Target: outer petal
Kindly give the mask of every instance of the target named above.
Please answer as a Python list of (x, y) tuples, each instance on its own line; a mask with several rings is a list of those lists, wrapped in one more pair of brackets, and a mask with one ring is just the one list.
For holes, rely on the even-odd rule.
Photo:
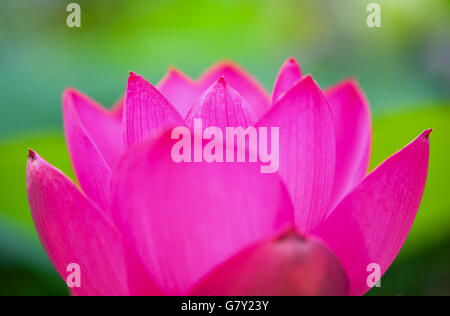
[(273, 104), (280, 99), (283, 94), (290, 90), (291, 87), (302, 77), (301, 70), (298, 63), (294, 58), (290, 58), (282, 66), (275, 82), (272, 98), (272, 102)]
[(186, 118), (186, 124), (191, 127), (193, 127), (193, 120), (198, 118), (202, 119), (203, 126), (207, 127), (214, 126), (222, 128), (229, 127), (247, 127), (255, 122), (255, 117), (248, 107), (247, 103), (242, 98), (233, 88), (229, 87), (224, 78), (222, 77), (203, 94), (189, 112)]
[[(86, 96), (73, 89), (65, 90), (63, 102), (65, 111), (67, 106), (72, 106), (86, 132), (92, 140), (92, 141), (99, 150), (109, 167), (113, 167), (120, 156), (122, 151), (122, 147), (120, 141), (122, 133), (122, 124), (120, 119)], [(69, 117), (69, 119), (74, 119), (73, 117)]]
[(429, 155), (429, 135), (431, 129), (423, 133), (413, 142), (391, 157), (360, 183), (338, 206), (330, 216), (317, 230), (314, 234), (322, 238), (338, 256), (347, 272), (351, 283), (351, 295), (363, 295), (368, 289), (366, 282), (368, 275), (367, 268), (369, 264), (375, 263), (380, 265), (382, 274), (388, 269), (400, 250), (411, 228), (421, 200), (426, 180)]
[(241, 68), (231, 62), (223, 62), (216, 65), (210, 69), (198, 80), (202, 91), (207, 89), (220, 78), (224, 77), (226, 80), (248, 103), (257, 117), (261, 117), (269, 108), (270, 104), (270, 97), (262, 86), (253, 78)]
[(170, 134), (166, 133), (154, 143), (146, 142), (132, 149), (126, 154), (113, 179), (114, 201), (114, 214), (117, 225), (136, 249), (149, 271), (154, 272), (158, 286), (170, 294), (186, 294), (189, 288), (217, 265), (249, 245), (270, 235), (281, 227), (293, 222), (293, 211), (287, 191), (279, 180), (276, 174), (261, 174), (257, 164), (195, 163), (176, 163), (171, 160), (170, 153), (174, 141), (170, 140)]
[(120, 235), (108, 218), (103, 215), (101, 211), (84, 196), (67, 177), (46, 162), (35, 153), (30, 151), (27, 170), (27, 189), (29, 202), (34, 222), (43, 246), (56, 269), (65, 281), (72, 271), (67, 272), (67, 266), (72, 263), (79, 264), (81, 272), (81, 288), (73, 288), (74, 295), (126, 295), (136, 293), (134, 289), (141, 289), (145, 288), (148, 294), (158, 294), (157, 290), (145, 273), (139, 276), (142, 284), (132, 283), (139, 279), (133, 273), (145, 271), (138, 268), (138, 261), (133, 260), (133, 265), (129, 272), (131, 276), (127, 275), (126, 259), (132, 258), (132, 254), (127, 251)]
[(320, 89), (314, 81), (311, 76), (306, 76), (287, 92), (262, 119), (257, 126), (279, 127), (280, 137), (279, 151), (280, 155), (280, 163), (279, 172), (287, 186), (294, 205), (296, 226), (299, 231), (307, 233), (318, 226), (326, 217), (333, 186), (335, 150), (332, 116), (331, 111), (325, 98)]
[(296, 232), (292, 230), (273, 239), (254, 245), (231, 258), (212, 272), (191, 291), (190, 295), (237, 296), (272, 296), (276, 295), (283, 296), (327, 296), (348, 295), (349, 283), (346, 275), (339, 261), (331, 251), (319, 241), (302, 239)]
[[(78, 113), (82, 113), (83, 117), (88, 124), (87, 125), (93, 124), (94, 119), (99, 120), (99, 128), (110, 126), (107, 122), (110, 118), (87, 99), (74, 90), (67, 90), (64, 94), (63, 101), (64, 123), (66, 137), (69, 151), (73, 166), (78, 180), (85, 193), (95, 201), (105, 212), (109, 213), (110, 209), (110, 192), (109, 185), (111, 174), (110, 167), (106, 161), (98, 147), (90, 136)], [(110, 130), (116, 131), (112, 127)]]
[(199, 86), (191, 79), (176, 68), (171, 68), (165, 77), (158, 83), (157, 87), (167, 98), (180, 114), (184, 118), (187, 114), (189, 110), (193, 105), (201, 93)]
[(158, 90), (142, 77), (134, 73), (130, 73), (125, 100), (124, 116), (123, 123), (123, 137), (126, 149), (133, 144), (141, 141), (152, 134), (171, 126), (180, 126), (184, 125), (184, 121), (178, 112), (162, 94)]
[(330, 211), (340, 202), (345, 195), (349, 192), (363, 179), (367, 172), (369, 164), (372, 138), (371, 125), (371, 116), (368, 101), (357, 83), (353, 80), (347, 80), (332, 88), (326, 92), (326, 97), (333, 111), (334, 125), (336, 140), (336, 157), (335, 182)]

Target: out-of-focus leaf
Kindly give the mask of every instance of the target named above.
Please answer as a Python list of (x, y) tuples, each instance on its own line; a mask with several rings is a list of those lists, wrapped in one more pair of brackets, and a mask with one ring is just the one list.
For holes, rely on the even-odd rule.
[(68, 295), (67, 288), (63, 281), (56, 272), (39, 242), (39, 240), (10, 221), (1, 216), (0, 218), (0, 296), (7, 295)]
[(410, 296), (446, 296), (450, 295), (450, 238), (432, 244), (427, 248), (418, 253), (414, 253), (410, 256), (404, 258), (404, 260), (397, 260), (386, 273), (381, 280), (381, 287), (370, 290), (368, 296), (391, 296), (395, 295)]

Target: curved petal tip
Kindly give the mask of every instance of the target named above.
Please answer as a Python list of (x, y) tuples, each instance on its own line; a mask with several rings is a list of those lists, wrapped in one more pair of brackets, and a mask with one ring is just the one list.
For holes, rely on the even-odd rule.
[(28, 160), (31, 162), (35, 161), (37, 157), (37, 153), (33, 150), (29, 148), (28, 151)]
[[(290, 58), (286, 60), (282, 67), (282, 69), (284, 68), (288, 68), (296, 75), (300, 77), (301, 77), (301, 68), (298, 62), (295, 57), (290, 57)], [(300, 79), (299, 77), (298, 79)]]
[(421, 135), (421, 136), (426, 138), (428, 139), (430, 135), (433, 130), (432, 128), (430, 129), (428, 129), (424, 131)]
[(27, 172), (29, 175), (31, 170), (33, 173), (39, 170), (41, 168), (38, 168), (44, 164), (48, 164), (42, 157), (37, 154), (37, 152), (32, 149), (28, 149), (27, 168)]
[(137, 72), (129, 71), (129, 78), (128, 80), (141, 77), (141, 76), (136, 73)]

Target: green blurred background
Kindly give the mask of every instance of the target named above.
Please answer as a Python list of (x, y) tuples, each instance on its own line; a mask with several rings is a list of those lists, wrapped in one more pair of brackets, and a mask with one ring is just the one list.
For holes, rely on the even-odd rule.
[(174, 65), (195, 78), (206, 68), (221, 58), (234, 59), (257, 77), (270, 92), (276, 75), (283, 61), (292, 55), (298, 59), (305, 73), (311, 73), (323, 88), (349, 76), (359, 79), (370, 100), (374, 119), (373, 167), (412, 140), (424, 129), (433, 127), (429, 178), (420, 211), (409, 237), (397, 260), (382, 280), (382, 287), (371, 290), (370, 295), (450, 295), (450, 168), (448, 156), (450, 145), (450, 0), (380, 0), (382, 28), (368, 28), (366, 6), (373, 1), (357, 0), (306, 0), (302, 1), (276, 0), (146, 1), (78, 0), (82, 10), (82, 28), (72, 30), (66, 26), (66, 7), (71, 1), (53, 0), (0, 0), (0, 295), (67, 295), (67, 290), (49, 262), (38, 240), (30, 217), (26, 194), (25, 175), (27, 148), (31, 147), (73, 178), (62, 132), (61, 117), (61, 93), (66, 86), (78, 88), (106, 106), (110, 106), (124, 93), (129, 69), (139, 73), (154, 83), (158, 82), (169, 66)]

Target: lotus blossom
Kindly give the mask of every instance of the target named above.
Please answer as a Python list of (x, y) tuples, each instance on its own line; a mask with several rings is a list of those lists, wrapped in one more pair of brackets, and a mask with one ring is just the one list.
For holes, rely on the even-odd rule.
[[(67, 265), (77, 263), (81, 268), (81, 287), (71, 288), (72, 295), (362, 295), (369, 291), (367, 266), (374, 263), (380, 265), (382, 275), (395, 259), (407, 237), (419, 207), (426, 180), (429, 156), (429, 129), (368, 174), (372, 138), (370, 112), (368, 102), (356, 81), (350, 78), (323, 92), (310, 75), (303, 75), (296, 61), (290, 58), (280, 69), (271, 98), (258, 82), (238, 66), (230, 62), (219, 63), (195, 81), (173, 68), (155, 87), (136, 73), (130, 73), (124, 99), (112, 110), (107, 110), (73, 88), (64, 92), (63, 111), (66, 140), (79, 187), (30, 149), (27, 170), (27, 191), (33, 220), (43, 246), (53, 265), (64, 280), (67, 276)], [(278, 126), (280, 133), (279, 172), (271, 174), (261, 174), (256, 163), (176, 163), (170, 159), (171, 146), (170, 129), (175, 126), (187, 126), (196, 118), (200, 118), (210, 126)]]

